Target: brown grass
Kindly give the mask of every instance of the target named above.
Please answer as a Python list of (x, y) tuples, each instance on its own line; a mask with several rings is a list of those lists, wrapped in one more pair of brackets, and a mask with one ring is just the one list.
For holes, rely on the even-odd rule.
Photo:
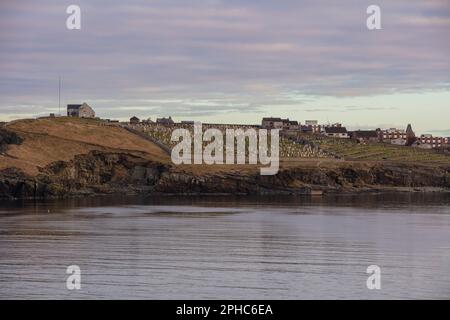
[(112, 126), (106, 126), (104, 122), (96, 120), (69, 118), (49, 118), (33, 120), (24, 120), (15, 122), (9, 125), (6, 129), (16, 132), (25, 140), (21, 145), (10, 145), (5, 155), (0, 155), (0, 170), (10, 167), (15, 167), (31, 175), (37, 175), (38, 169), (58, 160), (67, 161), (73, 159), (75, 155), (86, 154), (93, 150), (109, 152), (138, 152), (150, 160), (166, 163), (170, 162), (170, 157), (160, 148), (153, 143), (137, 136), (120, 127)]

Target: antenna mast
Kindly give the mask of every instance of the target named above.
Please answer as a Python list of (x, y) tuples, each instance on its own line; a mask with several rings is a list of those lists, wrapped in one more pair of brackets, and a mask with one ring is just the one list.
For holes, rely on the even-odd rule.
[(61, 76), (59, 76), (59, 98), (58, 102), (59, 112), (60, 117), (61, 115)]

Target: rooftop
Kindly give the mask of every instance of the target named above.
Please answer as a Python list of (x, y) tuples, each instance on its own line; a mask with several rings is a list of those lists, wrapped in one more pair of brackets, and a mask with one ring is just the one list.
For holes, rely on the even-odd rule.
[(326, 133), (347, 133), (347, 129), (344, 127), (329, 127), (325, 128)]

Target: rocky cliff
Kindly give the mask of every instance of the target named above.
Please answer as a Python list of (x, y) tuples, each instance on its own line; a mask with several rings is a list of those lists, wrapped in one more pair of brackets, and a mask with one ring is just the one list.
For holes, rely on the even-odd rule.
[(343, 162), (331, 165), (308, 167), (282, 168), (276, 176), (260, 176), (257, 170), (236, 173), (224, 171), (198, 174), (191, 170), (181, 170), (173, 166), (150, 161), (144, 157), (130, 153), (111, 153), (92, 151), (85, 155), (78, 155), (73, 160), (55, 162), (41, 169), (39, 174), (33, 177), (29, 176), (17, 169), (7, 169), (0, 171), (0, 198), (45, 198), (117, 193), (142, 194), (154, 194), (158, 193), (171, 194), (309, 194), (313, 192), (361, 192), (387, 190), (432, 190), (450, 191), (450, 167), (415, 165), (411, 164), (349, 163)]

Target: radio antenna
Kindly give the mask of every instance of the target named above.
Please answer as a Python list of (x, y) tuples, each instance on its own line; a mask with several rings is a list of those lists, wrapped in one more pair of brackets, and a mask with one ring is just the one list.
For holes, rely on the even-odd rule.
[(59, 93), (58, 100), (59, 114), (61, 117), (61, 76), (59, 76)]

